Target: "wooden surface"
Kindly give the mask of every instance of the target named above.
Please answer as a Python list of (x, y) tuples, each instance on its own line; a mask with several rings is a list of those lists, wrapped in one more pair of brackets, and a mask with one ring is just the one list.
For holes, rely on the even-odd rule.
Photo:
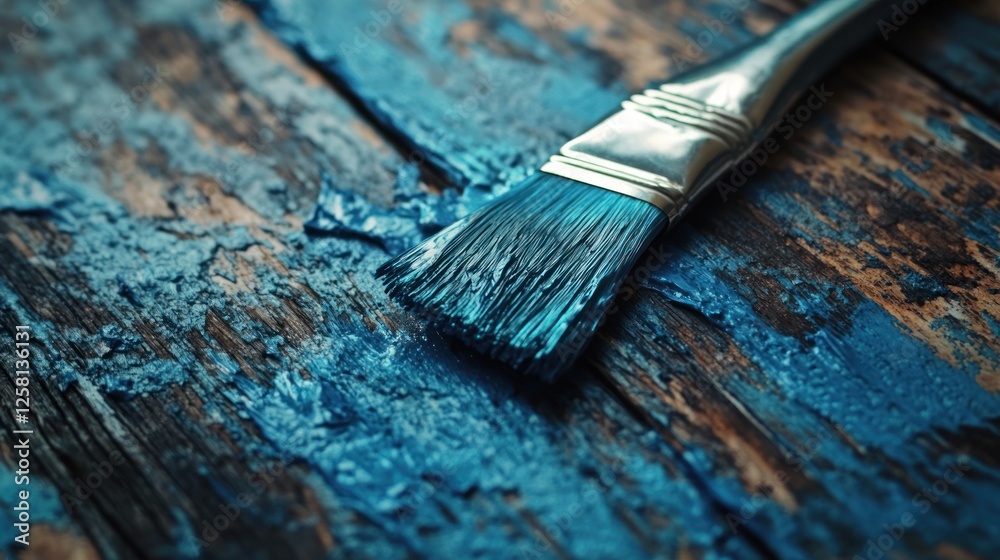
[[(32, 38), (0, 51), (0, 288), (2, 403), (14, 408), (13, 326), (32, 326), (31, 546), (13, 547), (14, 436), (0, 442), (3, 555), (20, 558), (854, 558), (995, 558), (1000, 546), (1000, 241), (999, 10), (986, 1), (928, 4), (886, 41), (878, 40), (822, 82), (833, 94), (738, 191), (708, 199), (683, 225), (654, 242), (651, 265), (639, 270), (583, 359), (555, 386), (524, 379), (424, 327), (387, 299), (371, 272), (390, 256), (516, 183), (565, 140), (579, 133), (630, 92), (753, 39), (801, 8), (793, 1), (400, 0), (399, 4), (339, 0), (126, 2), (66, 3)], [(0, 8), (0, 29), (17, 33), (39, 4), (18, 0)]]

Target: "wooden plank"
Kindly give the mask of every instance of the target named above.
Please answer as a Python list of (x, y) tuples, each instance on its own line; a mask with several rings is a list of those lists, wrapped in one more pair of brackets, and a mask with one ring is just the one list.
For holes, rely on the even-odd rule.
[[(904, 555), (986, 555), (997, 538), (985, 496), (996, 496), (997, 254), (997, 128), (989, 117), (948, 90), (955, 89), (984, 109), (982, 90), (948, 73), (944, 88), (875, 47), (827, 82), (835, 98), (803, 127), (780, 137), (783, 150), (724, 204), (712, 201), (686, 226), (662, 241), (672, 258), (641, 284), (642, 297), (614, 317), (588, 359), (622, 398), (673, 447), (685, 453), (686, 465), (705, 481), (706, 492), (736, 515), (734, 533), (753, 532), (770, 552), (786, 557), (862, 554), (907, 513), (920, 527), (886, 545)], [(354, 94), (391, 135), (431, 151), (429, 161), (457, 186), (489, 186), (498, 192), (567, 137), (583, 129), (631, 89), (767, 31), (791, 8), (750, 5), (716, 36), (712, 22), (729, 6), (670, 3), (656, 6), (595, 2), (554, 5), (540, 2), (471, 3), (467, 7), (424, 2), (406, 3), (400, 16), (370, 28), (374, 41), (344, 42), (374, 18), (367, 10), (304, 1), (263, 5), (264, 19)], [(445, 115), (468, 94), (439, 78), (442, 65), (461, 85), (486, 68), (508, 89), (471, 120), (450, 123)], [(961, 479), (963, 488), (926, 507), (920, 493), (947, 474), (952, 463), (976, 473)], [(520, 143), (526, 157), (509, 161), (504, 150)], [(700, 52), (689, 43), (707, 30), (712, 38)], [(559, 133), (552, 143), (537, 143), (539, 135), (539, 128)], [(488, 161), (493, 176), (467, 162)], [(926, 64), (941, 69), (940, 57)]]
[[(3, 216), (3, 313), (6, 339), (14, 321), (32, 326), (36, 334), (33, 450), (34, 540), (24, 557), (59, 549), (59, 540), (45, 536), (57, 530), (66, 543), (85, 539), (92, 558), (195, 557), (207, 524), (242, 495), (253, 500), (203, 555), (216, 558), (244, 551), (259, 558), (290, 550), (293, 557), (314, 557), (333, 546), (328, 523), (339, 518), (321, 505), (300, 464), (289, 462), (261, 437), (242, 406), (220, 392), (235, 377), (271, 378), (278, 359), (260, 351), (267, 336), (283, 335), (291, 346), (314, 329), (298, 305), (310, 302), (319, 317), (319, 305), (288, 277), (259, 298), (238, 299), (255, 281), (255, 268), (281, 267), (274, 255), (286, 248), (275, 236), (301, 224), (299, 201), (314, 199), (317, 165), (337, 166), (345, 177), (371, 185), (391, 184), (391, 172), (377, 164), (392, 161), (391, 153), (319, 79), (258, 30), (220, 20), (209, 3), (200, 7), (205, 24), (197, 29), (185, 23), (185, 10), (158, 12), (150, 2), (135, 11), (115, 4), (68, 7), (15, 55), (4, 49)], [(5, 11), (4, 29), (14, 29), (15, 15), (31, 17), (39, 7), (26, 1)], [(289, 132), (296, 118), (314, 122), (313, 135)], [(382, 531), (364, 519), (351, 521), (360, 536)], [(5, 482), (14, 452), (5, 438)], [(13, 402), (11, 383), (3, 383), (4, 402)], [(284, 527), (275, 533), (260, 531), (263, 525)], [(350, 146), (360, 153), (339, 162)], [(4, 374), (14, 377), (5, 359)]]
[[(388, 303), (371, 274), (395, 245), (410, 243), (434, 226), (440, 198), (431, 186), (310, 69), (301, 65), (238, 7), (197, 1), (187, 5), (113, 2), (104, 5), (68, 7), (18, 53), (3, 52), (4, 70), (0, 169), (7, 194), (0, 204), (0, 299), (6, 340), (15, 324), (30, 324), (35, 332), (32, 423), (33, 547), (6, 551), (19, 557), (54, 557), (69, 549), (80, 558), (190, 557), (231, 558), (399, 557), (504, 553), (530, 557), (717, 553), (752, 558), (767, 554), (752, 537), (729, 538), (722, 511), (678, 456), (591, 374), (554, 388), (521, 380), (428, 331)], [(326, 205), (347, 209), (319, 216), (308, 235), (302, 229), (320, 195)], [(5, 29), (38, 8), (24, 1), (4, 11)], [(0, 443), (6, 481), (16, 463), (12, 441)], [(13, 382), (0, 385), (4, 402), (13, 402)], [(6, 359), (0, 366), (6, 379), (15, 377)]]
[(894, 13), (883, 22), (883, 36), (893, 50), (905, 57), (908, 61), (951, 89), (953, 93), (965, 99), (997, 120), (1000, 115), (1000, 82), (996, 70), (1000, 57), (1000, 8), (995, 3), (978, 0), (963, 0), (958, 2), (925, 3), (917, 9), (911, 6), (899, 7), (902, 14)]
[[(292, 3), (263, 11), (282, 38), (322, 65), (323, 75), (301, 64), (235, 3), (109, 3), (107, 7), (70, 7), (20, 53), (2, 56), (3, 177), (19, 194), (1, 203), (2, 315), (37, 327), (38, 486), (55, 498), (39, 509), (39, 543), (86, 557), (391, 557), (467, 555), (536, 557), (809, 557), (858, 554), (906, 512), (918, 520), (890, 550), (906, 556), (987, 556), (998, 537), (993, 523), (997, 491), (996, 125), (984, 114), (883, 51), (858, 60), (828, 81), (835, 97), (727, 202), (715, 200), (658, 245), (672, 257), (649, 268), (569, 378), (552, 388), (523, 380), (424, 328), (388, 301), (370, 273), (389, 255), (511, 184), (635, 87), (723, 51), (773, 26), (793, 5), (634, 3), (404, 2), (385, 25), (380, 3)], [(126, 460), (71, 512), (58, 501), (115, 451)], [(125, 114), (115, 101), (143, 82), (145, 67), (163, 63), (170, 73)], [(913, 497), (947, 475), (949, 460), (970, 466), (926, 512)], [(106, 117), (114, 126), (75, 166), (66, 156)], [(739, 16), (699, 52), (690, 43), (728, 8)], [(243, 497), (251, 500), (213, 541), (206, 527)], [(24, 1), (4, 10), (4, 30), (38, 8)], [(372, 42), (354, 53), (339, 50), (370, 24)], [(331, 77), (362, 113), (324, 85)], [(324, 209), (301, 233), (318, 197)], [(7, 469), (14, 458), (6, 440), (0, 447)]]

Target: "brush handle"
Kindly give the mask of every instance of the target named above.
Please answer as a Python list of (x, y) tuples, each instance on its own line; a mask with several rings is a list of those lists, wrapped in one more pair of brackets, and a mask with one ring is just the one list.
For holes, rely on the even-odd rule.
[(624, 102), (622, 109), (586, 133), (564, 145), (541, 170), (647, 201), (664, 211), (673, 222), (712, 185), (721, 173), (748, 155), (768, 134), (805, 90), (813, 88), (805, 106), (814, 111), (832, 95), (821, 86), (810, 85), (876, 32), (878, 19), (891, 3), (886, 0), (823, 0), (808, 7), (766, 37), (724, 57), (679, 76), (656, 89), (648, 89)]
[(680, 76), (661, 86), (661, 90), (746, 117), (752, 126), (751, 142), (761, 140), (801, 94), (845, 57), (868, 40), (878, 28), (876, 22), (890, 4), (887, 0), (823, 0), (808, 7), (760, 41)]

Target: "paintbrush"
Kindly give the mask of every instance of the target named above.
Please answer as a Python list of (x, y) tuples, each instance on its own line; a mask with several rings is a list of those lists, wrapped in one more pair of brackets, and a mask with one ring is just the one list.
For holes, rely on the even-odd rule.
[(742, 160), (765, 139), (794, 101), (837, 61), (869, 38), (889, 3), (882, 0), (823, 0), (804, 10), (764, 38), (729, 55), (631, 97), (620, 110), (570, 142), (522, 184), (380, 267), (375, 275), (382, 278), (390, 296), (446, 332), (453, 334), (472, 346), (523, 371), (551, 380), (574, 362), (594, 332), (622, 282), (656, 235), (677, 222), (697, 199), (706, 193), (720, 174)]

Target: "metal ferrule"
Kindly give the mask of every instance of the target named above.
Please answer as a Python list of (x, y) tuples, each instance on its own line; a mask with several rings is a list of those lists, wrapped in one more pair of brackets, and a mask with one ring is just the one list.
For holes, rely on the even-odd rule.
[(766, 136), (801, 93), (845, 55), (865, 41), (876, 27), (877, 16), (890, 3), (884, 0), (823, 0), (806, 9), (763, 39), (714, 62), (684, 74), (655, 89), (648, 89), (622, 103), (622, 109), (565, 145), (540, 170), (649, 202), (664, 212), (672, 224), (688, 207), (708, 190), (721, 173), (744, 158)]

